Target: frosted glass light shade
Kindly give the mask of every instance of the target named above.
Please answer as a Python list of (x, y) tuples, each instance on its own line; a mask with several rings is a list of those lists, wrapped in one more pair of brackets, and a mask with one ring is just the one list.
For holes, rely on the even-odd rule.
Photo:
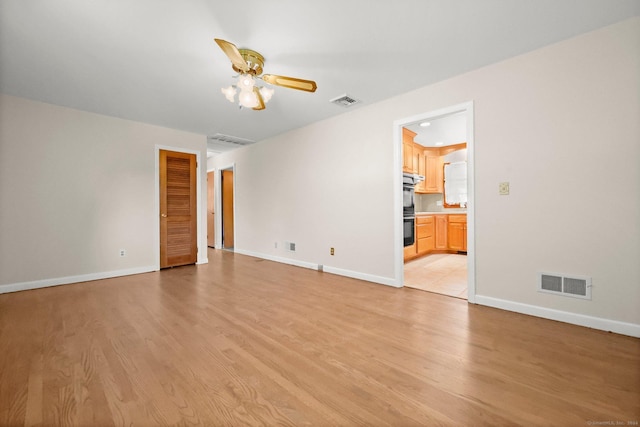
[(249, 108), (253, 108), (257, 106), (258, 106), (258, 99), (255, 93), (251, 90), (252, 91), (242, 90), (239, 96), (239, 103), (244, 107)]
[(275, 90), (267, 87), (263, 87), (261, 88), (260, 89), (260, 95), (262, 96), (264, 103), (266, 103), (270, 100), (273, 95), (274, 91)]
[(227, 100), (231, 101), (229, 102), (234, 102), (234, 98), (236, 93), (236, 89), (232, 86), (230, 86), (226, 88), (222, 88), (221, 91), (225, 96)]

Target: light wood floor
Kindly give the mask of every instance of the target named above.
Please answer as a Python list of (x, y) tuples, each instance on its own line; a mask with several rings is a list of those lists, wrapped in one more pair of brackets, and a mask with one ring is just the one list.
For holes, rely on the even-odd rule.
[(640, 340), (618, 335), (469, 304), (462, 300), (407, 288), (397, 289), (210, 249), (208, 265), (182, 267), (155, 273), (0, 295), (0, 425), (79, 425), (83, 426), (134, 425), (313, 425), (422, 426), (445, 425), (473, 426), (522, 425), (586, 426), (590, 422), (640, 421)]
[(431, 254), (408, 262), (404, 264), (404, 285), (412, 288), (464, 299), (468, 299), (467, 262), (467, 256), (460, 254)]

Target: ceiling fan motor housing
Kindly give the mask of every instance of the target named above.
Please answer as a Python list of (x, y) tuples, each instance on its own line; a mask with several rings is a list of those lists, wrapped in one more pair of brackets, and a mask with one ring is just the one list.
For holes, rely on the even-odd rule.
[[(239, 53), (248, 65), (249, 69), (246, 73), (251, 74), (257, 76), (261, 75), (263, 71), (264, 61), (264, 57), (257, 52), (249, 49), (238, 49)], [(244, 72), (232, 64), (232, 68), (238, 73), (242, 73)]]

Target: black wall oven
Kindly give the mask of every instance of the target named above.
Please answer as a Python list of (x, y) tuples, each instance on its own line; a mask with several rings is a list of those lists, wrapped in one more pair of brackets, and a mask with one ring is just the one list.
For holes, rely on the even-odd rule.
[(403, 174), (403, 216), (407, 217), (411, 216), (412, 218), (415, 214), (415, 182), (412, 174)]
[(403, 217), (404, 247), (413, 245), (415, 242), (415, 217)]
[(412, 246), (415, 242), (415, 180), (413, 174), (403, 174), (403, 226), (404, 246)]

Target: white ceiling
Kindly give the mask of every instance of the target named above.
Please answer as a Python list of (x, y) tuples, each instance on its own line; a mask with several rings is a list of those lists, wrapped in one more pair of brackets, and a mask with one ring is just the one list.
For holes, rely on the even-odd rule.
[[(467, 142), (467, 122), (466, 111), (446, 115), (429, 120), (421, 121), (404, 127), (418, 134), (414, 138), (414, 142), (426, 147), (447, 146)], [(426, 127), (421, 126), (422, 123), (429, 123)]]
[[(640, 0), (402, 0), (374, 2), (364, 0), (278, 1), (174, 0), (0, 0), (0, 92), (88, 111), (207, 135), (224, 134), (257, 141), (381, 100), (640, 14)], [(233, 71), (227, 58), (212, 39), (221, 38), (262, 53), (265, 58), (265, 72), (315, 80), (319, 90), (309, 93), (278, 87), (264, 111), (240, 110), (224, 98), (219, 88), (232, 84)], [(345, 93), (363, 102), (347, 109), (330, 104), (329, 100)]]

